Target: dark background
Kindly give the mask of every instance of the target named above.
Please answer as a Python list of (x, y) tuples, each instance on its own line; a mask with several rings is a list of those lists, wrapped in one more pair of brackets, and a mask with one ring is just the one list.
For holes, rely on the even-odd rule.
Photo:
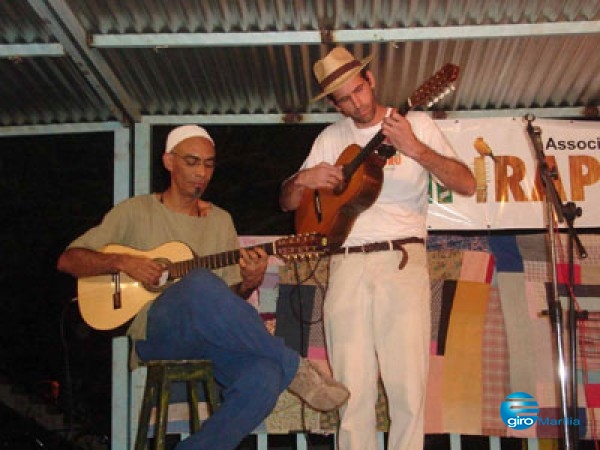
[[(14, 385), (63, 411), (68, 421), (73, 420), (87, 428), (87, 432), (101, 436), (110, 436), (110, 393), (111, 337), (124, 331), (99, 332), (88, 327), (80, 318), (76, 301), (76, 280), (55, 270), (56, 260), (67, 244), (84, 231), (98, 223), (113, 203), (113, 133), (79, 134), (1, 138), (0, 176), (2, 215), (0, 228), (3, 267), (0, 276), (2, 298), (0, 302), (0, 380)], [(217, 169), (204, 197), (232, 213), (239, 235), (277, 235), (293, 233), (293, 214), (281, 212), (278, 205), (279, 184), (300, 166), (321, 126), (312, 125), (300, 126), (273, 125), (269, 126), (206, 126), (217, 144)], [(172, 127), (154, 127), (152, 191), (161, 191), (168, 186), (169, 176), (162, 166), (161, 156), (166, 136)], [(49, 392), (49, 381), (59, 381), (60, 393), (56, 399)]]

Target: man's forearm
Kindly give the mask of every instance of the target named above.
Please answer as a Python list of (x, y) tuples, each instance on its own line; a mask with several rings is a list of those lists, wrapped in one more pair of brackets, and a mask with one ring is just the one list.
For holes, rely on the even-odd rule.
[(64, 251), (60, 256), (57, 263), (57, 270), (70, 274), (75, 277), (93, 276), (103, 274), (113, 273), (120, 270), (120, 255), (117, 254), (103, 253), (88, 249), (82, 248), (71, 248)]
[(425, 145), (426, 149), (422, 154), (418, 161), (422, 166), (430, 172), (445, 186), (451, 190), (463, 195), (472, 195), (475, 191), (476, 183), (472, 173), (466, 165), (460, 161), (440, 155)]
[(289, 211), (297, 209), (304, 193), (305, 187), (300, 184), (298, 179), (301, 172), (297, 172), (297, 173), (285, 180), (282, 185), (279, 201), (281, 209), (284, 211)]

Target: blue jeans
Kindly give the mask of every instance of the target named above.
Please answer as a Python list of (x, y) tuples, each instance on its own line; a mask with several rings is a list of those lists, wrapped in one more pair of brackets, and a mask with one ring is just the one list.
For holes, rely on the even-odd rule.
[(157, 359), (212, 359), (216, 381), (223, 387), (223, 402), (214, 414), (204, 422), (199, 432), (192, 435), (177, 445), (176, 450), (222, 450), (235, 449), (245, 436), (252, 432), (272, 410), (281, 392), (290, 384), (298, 369), (299, 355), (284, 345), (284, 341), (269, 334), (255, 308), (235, 294), (224, 281), (206, 269), (196, 269), (170, 287), (155, 300), (148, 313), (147, 340), (136, 342), (136, 351), (142, 360)]

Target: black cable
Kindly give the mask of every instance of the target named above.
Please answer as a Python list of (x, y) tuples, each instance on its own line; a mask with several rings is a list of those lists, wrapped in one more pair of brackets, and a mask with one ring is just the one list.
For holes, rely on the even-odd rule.
[[(307, 280), (314, 279), (316, 286), (321, 292), (321, 297), (324, 301), (326, 288), (316, 277), (316, 272), (324, 258), (319, 257), (315, 265), (311, 269), (308, 275), (302, 281), (300, 277), (298, 261), (294, 260), (293, 265), (295, 281), (295, 287), (289, 293), (289, 299), (293, 316), (297, 319), (300, 325), (300, 349), (304, 350), (305, 346), (304, 337), (304, 328), (306, 325), (310, 326), (323, 322), (323, 315), (322, 310), (320, 316), (316, 319), (312, 321), (312, 317), (308, 320), (304, 319), (302, 295), (300, 288)], [(314, 447), (310, 439), (310, 431), (307, 426), (306, 421), (306, 405), (302, 401), (300, 414), (301, 426), (307, 445), (308, 450)], [(297, 303), (297, 308), (294, 308), (294, 292)], [(304, 354), (301, 356), (305, 357), (308, 355)]]
[[(305, 321), (302, 311), (302, 298), (300, 290), (300, 286), (310, 279), (314, 279), (316, 287), (320, 292), (323, 299), (327, 288), (320, 282), (316, 276), (316, 272), (320, 263), (324, 260), (321, 256), (315, 265), (305, 279), (301, 280), (298, 268), (298, 262), (294, 260), (294, 274), (296, 282), (294, 287), (289, 294), (289, 298), (293, 315), (301, 325), (301, 348), (304, 348), (304, 340), (303, 325), (314, 325), (323, 321), (323, 316), (322, 314), (314, 320), (310, 319)], [(294, 304), (292, 296), (295, 293), (298, 306), (296, 310)]]

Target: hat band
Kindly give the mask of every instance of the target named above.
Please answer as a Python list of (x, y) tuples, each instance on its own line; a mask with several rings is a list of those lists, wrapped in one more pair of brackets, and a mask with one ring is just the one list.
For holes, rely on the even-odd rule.
[(361, 64), (358, 60), (354, 60), (341, 66), (336, 70), (323, 79), (320, 85), (324, 91), (334, 80), (338, 78), (344, 73), (352, 69), (361, 65)]

